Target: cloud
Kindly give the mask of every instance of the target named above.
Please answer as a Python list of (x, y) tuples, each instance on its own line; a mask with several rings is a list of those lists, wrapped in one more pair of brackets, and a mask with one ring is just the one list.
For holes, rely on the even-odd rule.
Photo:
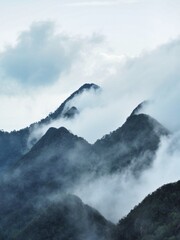
[(131, 209), (145, 198), (149, 194), (164, 184), (176, 181), (180, 179), (179, 166), (180, 168), (180, 154), (179, 150), (180, 134), (179, 136), (180, 128), (179, 121), (180, 117), (179, 113), (180, 99), (179, 95), (180, 89), (180, 73), (179, 71), (180, 61), (179, 57), (180, 53), (180, 39), (176, 39), (150, 52), (144, 53), (138, 57), (126, 59), (125, 62), (117, 64), (113, 75), (108, 76), (102, 84), (104, 90), (98, 100), (96, 100), (97, 105), (85, 114), (83, 120), (81, 114), (79, 117), (81, 124), (78, 128), (80, 133), (85, 122), (89, 128), (85, 138), (92, 138), (92, 131), (97, 137), (100, 131), (101, 134), (112, 126), (121, 125), (122, 120), (128, 116), (128, 112), (132, 111), (133, 104), (148, 99), (151, 103), (141, 111), (149, 114), (157, 119), (173, 132), (172, 136), (166, 139), (162, 139), (161, 145), (156, 155), (152, 168), (143, 172), (140, 178), (136, 178), (128, 171), (122, 175), (104, 176), (82, 184), (75, 189), (75, 193), (90, 205), (96, 208), (106, 217), (116, 222), (122, 217), (126, 215)]
[(15, 82), (19, 84), (24, 87), (34, 87), (46, 85), (49, 85), (53, 83), (58, 80), (61, 75), (69, 70), (72, 64), (78, 56), (79, 53), (82, 46), (82, 40), (74, 38), (62, 33), (60, 34), (56, 34), (54, 28), (54, 24), (51, 22), (38, 22), (31, 25), (29, 30), (22, 32), (19, 36), (17, 42), (14, 46), (8, 46), (0, 55), (0, 69), (2, 77), (1, 78), (1, 82), (4, 80), (7, 84), (7, 81)]
[[(173, 131), (179, 127), (179, 104), (180, 100), (178, 94), (180, 86), (179, 81), (180, 74), (179, 69), (180, 62), (179, 58), (180, 50), (180, 40), (176, 39), (150, 52), (145, 52), (139, 56), (135, 57), (122, 56), (108, 47), (106, 42), (98, 35), (84, 38), (78, 37), (71, 37), (64, 34), (56, 35), (53, 29), (53, 25), (49, 23), (42, 23), (30, 28), (32, 29), (21, 34), (18, 43), (13, 47), (7, 49), (1, 56), (0, 64), (4, 61), (4, 69), (6, 69), (6, 79), (15, 74), (14, 70), (16, 65), (19, 66), (19, 72), (23, 71), (18, 62), (10, 58), (8, 52), (17, 53), (22, 47), (22, 39), (26, 38), (25, 45), (26, 47), (29, 34), (31, 40), (35, 38), (34, 45), (35, 50), (41, 48), (48, 54), (38, 54), (33, 50), (34, 67), (37, 71), (33, 71), (33, 68), (29, 73), (29, 77), (27, 82), (20, 78), (14, 80), (12, 85), (7, 79), (8, 84), (1, 79), (2, 84), (1, 93), (9, 91), (11, 95), (15, 88), (17, 90), (18, 83), (25, 87), (39, 86), (47, 84), (43, 91), (37, 91), (38, 98), (34, 93), (33, 97), (37, 100), (30, 102), (32, 110), (34, 102), (41, 108), (36, 109), (37, 116), (36, 121), (50, 112), (60, 105), (61, 101), (61, 95), (65, 93), (66, 96), (86, 82), (94, 82), (101, 86), (103, 90), (102, 93), (95, 97), (81, 97), (71, 104), (76, 105), (81, 111), (79, 117), (72, 122), (63, 122), (62, 124), (76, 134), (92, 142), (101, 137), (105, 134), (121, 126), (132, 111), (139, 103), (145, 100), (150, 100), (154, 103), (148, 106), (144, 111), (157, 119), (168, 128)], [(38, 72), (38, 68), (43, 69), (50, 60), (57, 67), (57, 74), (52, 73), (52, 78), (46, 76), (38, 78), (36, 83), (35, 81), (34, 72)], [(14, 63), (13, 67), (2, 58), (5, 57)], [(49, 28), (48, 32), (43, 30), (39, 32), (39, 28)], [(37, 38), (32, 37), (32, 31), (35, 35), (42, 36)], [(36, 65), (36, 54), (40, 59)], [(65, 56), (65, 63), (59, 64), (64, 61), (62, 56)], [(25, 118), (22, 126), (26, 126)], [(41, 96), (43, 102), (38, 104), (37, 101), (41, 101)], [(55, 71), (50, 68), (50, 73)], [(17, 91), (22, 93), (21, 88)], [(34, 27), (40, 35), (35, 32)], [(44, 41), (46, 44), (39, 44)], [(43, 115), (40, 114), (43, 108)], [(55, 78), (55, 75), (61, 76)], [(48, 108), (44, 109), (47, 104)], [(16, 125), (14, 121), (14, 129)], [(6, 68), (8, 66), (8, 73)], [(61, 121), (57, 127), (60, 126)]]
[[(134, 58), (122, 57), (104, 50), (104, 46), (101, 48), (86, 48), (83, 54), (83, 58), (73, 66), (70, 73), (63, 81), (67, 83), (67, 87), (75, 82), (80, 85), (85, 81), (90, 82), (94, 82), (98, 84), (102, 87), (102, 92), (94, 96), (90, 95), (86, 93), (76, 98), (71, 102), (71, 106), (76, 106), (80, 111), (80, 115), (72, 121), (61, 121), (52, 122), (50, 126), (58, 127), (62, 125), (66, 127), (76, 134), (83, 137), (91, 143), (97, 140), (97, 139), (121, 126), (137, 105), (145, 100), (150, 100), (152, 104), (142, 111), (154, 117), (172, 131), (177, 130), (179, 126), (179, 112), (180, 100), (179, 96), (180, 86), (179, 80), (180, 76), (179, 70), (180, 62), (179, 58), (180, 50), (180, 40), (177, 39), (150, 52), (146, 52), (139, 56)], [(49, 126), (48, 125), (42, 133), (43, 135)]]
[[(116, 222), (125, 215), (146, 196), (153, 191), (164, 184), (176, 181), (180, 179), (179, 166), (180, 168), (180, 154), (179, 147), (180, 137), (179, 112), (180, 100), (179, 96), (180, 86), (179, 80), (180, 76), (179, 68), (180, 64), (180, 39), (176, 39), (150, 52), (146, 52), (137, 57), (131, 58), (126, 58), (122, 61), (117, 61), (117, 56), (115, 61), (107, 62), (104, 58), (99, 62), (95, 57), (93, 66), (91, 69), (91, 77), (95, 77), (99, 73), (97, 82), (101, 83), (103, 91), (99, 95), (93, 96), (86, 94), (76, 98), (71, 104), (77, 106), (81, 111), (80, 116), (72, 121), (56, 122), (57, 125), (64, 125), (74, 133), (84, 137), (92, 142), (106, 133), (119, 127), (137, 104), (144, 100), (149, 99), (151, 104), (142, 111), (156, 118), (168, 128), (174, 132), (170, 138), (162, 139), (161, 145), (157, 153), (152, 167), (142, 173), (141, 177), (135, 178), (128, 170), (121, 175), (110, 175), (86, 181), (85, 179), (74, 191), (83, 201), (96, 208), (106, 217)], [(86, 70), (88, 59), (84, 63), (84, 69)], [(113, 67), (113, 71), (106, 71)]]
[(74, 193), (80, 197), (83, 201), (97, 209), (108, 219), (116, 223), (123, 217), (127, 215), (133, 208), (143, 200), (146, 196), (154, 191), (158, 188), (165, 184), (178, 181), (180, 178), (180, 174), (179, 170), (180, 166), (180, 153), (179, 148), (180, 140), (180, 136), (179, 132), (168, 138), (162, 139), (161, 145), (159, 149), (156, 154), (156, 157), (153, 163), (152, 167), (146, 170), (141, 173), (140, 177), (134, 177), (131, 172), (128, 170), (121, 174), (108, 175), (89, 180), (83, 179), (80, 185), (76, 186)]
[[(179, 120), (180, 116), (179, 114), (180, 110), (179, 106), (180, 102), (179, 92), (180, 90), (180, 81), (179, 83), (180, 75), (179, 69), (180, 63), (179, 55), (180, 53), (180, 39), (176, 39), (176, 40), (164, 45), (152, 52), (140, 58), (129, 64), (129, 72), (127, 75), (127, 79), (130, 83), (129, 90), (133, 91), (133, 87), (140, 94), (145, 98), (150, 100), (150, 104), (146, 106), (146, 107), (143, 111), (157, 119), (168, 128), (172, 131), (178, 131), (180, 128)], [(134, 79), (132, 77), (134, 74)]]
[[(8, 46), (0, 53), (0, 82), (1, 86), (0, 91), (0, 100), (1, 104), (0, 109), (1, 114), (0, 127), (1, 128), (7, 131), (23, 128), (45, 117), (51, 112), (55, 110), (71, 93), (79, 88), (82, 83), (86, 82), (86, 76), (80, 74), (83, 69), (83, 63), (99, 45), (103, 43), (104, 39), (100, 34), (95, 33), (89, 36), (72, 36), (62, 32), (58, 33), (59, 28), (55, 28), (54, 22), (37, 22), (32, 24), (29, 30), (20, 33), (16, 43), (14, 45)], [(7, 119), (11, 119), (12, 117), (14, 121), (7, 121)]]

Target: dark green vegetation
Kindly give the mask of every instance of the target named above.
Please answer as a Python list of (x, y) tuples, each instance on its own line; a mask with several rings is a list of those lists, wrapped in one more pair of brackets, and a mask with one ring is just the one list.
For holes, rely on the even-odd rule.
[(92, 84), (86, 84), (73, 94), (53, 113), (46, 118), (28, 128), (16, 132), (8, 133), (0, 132), (0, 166), (7, 168), (1, 171), (0, 182), (0, 240), (121, 240), (175, 240), (179, 239), (180, 195), (180, 183), (172, 184), (166, 186), (149, 196), (125, 218), (121, 220), (117, 226), (109, 222), (98, 212), (94, 209), (86, 205), (77, 197), (68, 193), (73, 193), (74, 189), (82, 183), (86, 186), (90, 182), (103, 176), (110, 176), (128, 171), (137, 179), (143, 170), (151, 167), (162, 136), (168, 136), (169, 132), (159, 123), (148, 115), (142, 114), (138, 114), (139, 105), (133, 112), (124, 124), (115, 131), (105, 136), (93, 144), (89, 144), (86, 140), (73, 134), (63, 127), (49, 129), (44, 136), (32, 142), (32, 147), (28, 152), (27, 145), (29, 136), (29, 132), (32, 128), (40, 126), (60, 117), (72, 118), (79, 114), (78, 110), (74, 105), (66, 109), (66, 103), (85, 90), (91, 89), (95, 90), (99, 88)]
[(25, 227), (13, 234), (11, 239), (24, 240), (24, 239), (33, 240), (37, 239), (50, 240), (60, 240), (58, 239), (64, 240), (71, 239), (76, 240), (93, 239), (97, 239), (108, 240), (112, 235), (111, 233), (114, 231), (115, 227), (114, 225), (106, 220), (95, 210), (87, 205), (84, 205), (80, 199), (74, 196), (70, 195), (64, 195), (66, 196), (61, 196), (58, 202), (54, 201), (50, 202), (44, 206), (41, 206), (43, 209), (38, 209), (35, 217), (26, 223)]
[(166, 185), (156, 191), (152, 194), (147, 197), (133, 210), (129, 213), (127, 217), (121, 220), (118, 225), (117, 239), (122, 240), (120, 239), (127, 240), (180, 240), (180, 181), (176, 182), (178, 183), (170, 184)]

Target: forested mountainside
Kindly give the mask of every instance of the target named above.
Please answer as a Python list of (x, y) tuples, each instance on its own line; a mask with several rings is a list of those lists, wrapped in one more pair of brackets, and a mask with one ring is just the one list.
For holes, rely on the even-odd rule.
[[(71, 239), (76, 240), (162, 240), (178, 240), (180, 236), (180, 228), (179, 224), (180, 216), (180, 182), (172, 184), (166, 185), (147, 197), (124, 218), (120, 220), (117, 225), (104, 218), (98, 211), (82, 202), (80, 198), (74, 195), (74, 190), (83, 184), (85, 186), (105, 176), (113, 177), (115, 175), (120, 176), (127, 171), (137, 180), (143, 172), (152, 166), (162, 138), (169, 138), (170, 132), (157, 121), (151, 117), (145, 114), (139, 113), (140, 105), (135, 109), (122, 126), (98, 140), (93, 144), (88, 143), (85, 139), (74, 134), (64, 127), (56, 128), (51, 127), (40, 139), (35, 142), (31, 149), (24, 154), (22, 146), (25, 148), (25, 142), (27, 141), (29, 128), (17, 132), (7, 133), (2, 132), (1, 143), (2, 154), (1, 165), (7, 167), (1, 172), (0, 179), (0, 194), (1, 198), (0, 205), (0, 240), (19, 240), (23, 239), (34, 240), (67, 240)], [(55, 113), (50, 115), (53, 120), (65, 113), (64, 112), (65, 103), (63, 103), (60, 108), (59, 114)], [(85, 85), (74, 94), (80, 94), (85, 89), (93, 88), (93, 91), (99, 88), (95, 85)], [(66, 111), (64, 117), (72, 117), (73, 112), (77, 113), (78, 109), (75, 106)], [(41, 124), (45, 119), (36, 124)], [(5, 161), (7, 155), (7, 164)], [(7, 137), (9, 133), (11, 137)], [(72, 99), (74, 95), (69, 98)], [(22, 131), (24, 135), (21, 136)]]
[(142, 202), (129, 213), (128, 216), (121, 220), (118, 225), (117, 238), (115, 239), (132, 240), (180, 240), (180, 180), (178, 182), (166, 185), (162, 187), (150, 195), (145, 198)]

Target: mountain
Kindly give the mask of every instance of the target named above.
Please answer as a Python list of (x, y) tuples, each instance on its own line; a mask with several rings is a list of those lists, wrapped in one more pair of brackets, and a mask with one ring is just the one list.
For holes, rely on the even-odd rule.
[(16, 131), (8, 132), (0, 131), (0, 169), (15, 162), (17, 160), (29, 150), (29, 145), (32, 146), (39, 140), (37, 137), (29, 142), (31, 132), (35, 129), (37, 130), (40, 127), (51, 122), (60, 118), (74, 118), (79, 112), (79, 110), (75, 107), (77, 106), (71, 106), (70, 102), (76, 97), (80, 95), (86, 91), (92, 91), (96, 92), (100, 87), (94, 84), (85, 84), (82, 86), (65, 100), (56, 111), (50, 114), (45, 118), (36, 123), (31, 124), (29, 127)]
[[(6, 136), (7, 133), (1, 132), (3, 136), (0, 147), (5, 155), (11, 153), (11, 164), (0, 174), (0, 240), (15, 240), (28, 239), (39, 240), (43, 239), (52, 240), (62, 239), (63, 240), (139, 240), (158, 240), (162, 239), (169, 240), (175, 240), (179, 238), (179, 200), (180, 184), (178, 183), (165, 186), (146, 198), (142, 203), (129, 213), (127, 217), (121, 220), (117, 226), (105, 219), (99, 212), (83, 203), (79, 198), (71, 194), (75, 192), (76, 187), (83, 185), (85, 188), (91, 182), (105, 176), (113, 176), (113, 174), (122, 174), (127, 170), (136, 177), (145, 169), (151, 166), (162, 137), (168, 137), (170, 132), (157, 121), (148, 115), (140, 114), (136, 111), (128, 117), (126, 121), (122, 126), (98, 140), (93, 144), (88, 143), (85, 139), (75, 135), (67, 129), (63, 127), (57, 128), (52, 127), (39, 139), (34, 144), (30, 150), (23, 154), (22, 150), (29, 136), (29, 131), (35, 127), (40, 126), (58, 117), (73, 118), (79, 111), (75, 106), (71, 106), (70, 101), (78, 94), (82, 93), (83, 89), (87, 90), (87, 84), (85, 87), (80, 89), (78, 93), (70, 96), (69, 100), (63, 105), (53, 114), (30, 127), (14, 133), (15, 137), (13, 139), (11, 134)], [(90, 84), (89, 88), (95, 90), (99, 87)]]
[(76, 240), (128, 240), (180, 240), (180, 181), (177, 182), (165, 185), (149, 195), (124, 218), (120, 220), (118, 224), (115, 225), (105, 219), (99, 212), (85, 204), (77, 197), (72, 195), (63, 194), (47, 195), (39, 198), (34, 202), (29, 202), (23, 205), (19, 209), (15, 204), (13, 211), (9, 212), (10, 216), (4, 215), (1, 214), (1, 222), (3, 221), (6, 223), (0, 225), (0, 240), (19, 240), (23, 239), (44, 240), (59, 240), (57, 239), (67, 240), (71, 239)]
[(50, 203), (46, 203), (46, 206), (40, 207), (44, 209), (41, 211), (25, 225), (24, 229), (17, 231), (11, 239), (24, 240), (24, 239), (33, 240), (43, 240), (47, 239), (56, 240), (64, 240), (71, 239), (75, 240), (94, 239), (109, 240), (111, 236), (111, 232), (114, 230), (115, 226), (104, 218), (99, 212), (85, 204), (77, 197), (72, 195), (61, 196), (58, 200)]
[[(19, 184), (19, 189), (28, 189), (28, 195), (38, 194), (41, 189), (41, 185), (47, 191), (55, 191), (61, 189), (61, 191), (70, 191), (80, 182), (85, 178), (94, 179), (100, 176), (109, 175), (116, 173), (121, 173), (126, 170), (131, 170), (133, 174), (141, 173), (143, 169), (150, 167), (152, 163), (160, 142), (160, 138), (167, 135), (168, 131), (160, 124), (157, 121), (146, 115), (142, 114), (129, 117), (122, 127), (100, 139), (94, 144), (89, 144), (86, 140), (73, 134), (63, 127), (58, 129), (54, 128), (50, 128), (42, 138), (34, 145), (30, 151), (12, 165), (11, 172), (18, 171), (18, 177), (23, 184)], [(26, 197), (27, 193), (24, 194)]]
[(117, 233), (116, 240), (163, 240), (180, 240), (180, 180), (178, 182), (166, 185), (162, 187), (150, 195), (148, 196), (123, 219), (119, 223), (117, 227)]
[[(37, 218), (38, 214), (36, 209), (39, 204), (43, 204), (48, 197), (58, 194), (63, 195), (61, 194), (71, 193), (73, 188), (89, 170), (94, 166), (88, 159), (94, 159), (90, 157), (91, 151), (91, 145), (81, 138), (72, 134), (68, 130), (63, 127), (59, 128), (60, 129), (50, 128), (46, 133), (34, 146), (31, 150), (3, 173), (0, 177), (0, 193), (1, 197), (0, 206), (0, 229), (6, 229), (5, 234), (5, 239), (13, 239), (12, 236), (16, 235), (16, 233), (23, 230), (26, 224)], [(41, 209), (40, 214), (45, 210)], [(11, 231), (9, 228), (11, 225)]]
[(169, 132), (161, 125), (157, 121), (146, 115), (141, 114), (129, 117), (122, 127), (99, 140), (95, 144), (91, 145), (84, 139), (73, 134), (63, 127), (58, 128), (50, 128), (42, 138), (33, 146), (31, 150), (12, 165), (2, 176), (0, 180), (0, 193), (1, 197), (0, 206), (0, 227), (7, 230), (10, 225), (13, 232), (16, 232), (24, 229), (24, 224), (30, 222), (38, 216), (34, 206), (39, 206), (39, 198), (43, 202), (47, 197), (59, 193), (61, 194), (72, 193), (77, 186), (82, 183), (86, 185), (90, 181), (95, 179), (103, 175), (110, 175), (114, 173), (121, 174), (122, 171), (128, 168), (135, 172), (149, 166), (153, 161), (154, 152), (157, 150), (161, 136), (166, 136)]
[[(57, 120), (58, 118), (66, 116), (66, 114), (69, 110), (70, 109), (67, 105), (68, 103), (76, 97), (80, 95), (86, 91), (96, 91), (100, 89), (101, 88), (97, 85), (92, 83), (90, 84), (87, 83), (82, 86), (76, 91), (67, 98), (60, 106), (56, 111), (50, 114), (45, 118), (38, 122), (38, 124), (47, 124), (51, 122), (53, 120)], [(75, 108), (75, 106), (72, 107)]]
[(156, 151), (158, 149), (161, 137), (169, 135), (169, 131), (162, 126), (159, 122), (149, 116), (144, 114), (135, 115), (131, 115), (123, 125), (115, 131), (105, 136), (101, 139), (97, 141), (94, 145), (95, 152), (100, 156), (102, 160), (100, 168), (110, 171), (110, 172), (121, 171), (130, 166), (135, 171), (139, 171), (151, 165)]
[[(54, 196), (50, 199), (46, 198), (42, 199), (38, 199), (40, 205), (32, 206), (34, 205), (29, 203), (25, 205), (27, 206), (22, 205), (21, 209), (15, 209), (11, 214), (11, 218), (6, 220), (6, 224), (1, 232), (0, 239), (13, 240), (22, 240), (26, 239), (31, 240), (46, 240), (44, 239), (53, 240), (59, 239), (66, 240), (71, 239), (75, 240), (92, 239), (98, 239), (107, 240), (111, 237), (111, 232), (114, 232), (115, 225), (105, 219), (99, 212), (85, 204), (77, 197), (73, 195), (66, 194), (66, 195), (59, 194), (58, 196)], [(31, 209), (31, 212), (28, 210)]]

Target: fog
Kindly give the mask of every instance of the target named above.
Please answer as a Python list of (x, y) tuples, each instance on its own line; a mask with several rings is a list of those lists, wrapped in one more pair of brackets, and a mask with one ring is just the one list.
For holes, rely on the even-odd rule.
[(135, 177), (130, 170), (131, 167), (122, 174), (107, 175), (90, 181), (82, 181), (80, 185), (75, 189), (74, 193), (80, 197), (83, 201), (97, 209), (108, 219), (116, 223), (123, 217), (125, 216), (138, 204), (149, 194), (156, 190), (163, 185), (169, 183), (178, 181), (180, 178), (180, 174), (179, 170), (180, 166), (180, 152), (178, 146), (180, 142), (180, 137), (179, 133), (167, 138), (163, 138), (159, 149), (152, 165), (149, 169), (142, 171), (139, 177)]
[[(91, 143), (121, 126), (137, 105), (146, 99), (150, 102), (140, 112), (148, 114), (156, 119), (166, 127), (172, 133), (169, 137), (161, 139), (161, 143), (151, 167), (142, 171), (139, 176), (134, 176), (131, 171), (131, 166), (120, 174), (109, 174), (97, 177), (83, 175), (79, 180), (77, 184), (71, 188), (71, 192), (81, 198), (84, 202), (97, 209), (108, 219), (116, 223), (121, 218), (128, 214), (133, 207), (142, 201), (144, 197), (151, 193), (164, 184), (179, 180), (180, 176), (179, 170), (180, 166), (180, 150), (179, 152), (180, 136), (179, 114), (180, 99), (179, 95), (180, 89), (180, 84), (179, 80), (180, 76), (179, 68), (180, 64), (180, 40), (176, 39), (152, 51), (143, 53), (139, 56), (121, 58), (120, 56), (107, 54), (102, 55), (96, 47), (91, 54), (89, 49), (78, 61), (67, 75), (63, 75), (62, 79), (68, 79), (64, 86), (64, 90), (72, 80), (76, 81), (80, 77), (78, 84), (84, 83), (85, 80), (89, 80), (101, 86), (101, 91), (86, 91), (69, 102), (66, 107), (76, 106), (80, 113), (73, 119), (69, 119), (61, 118), (40, 127), (33, 129), (29, 141), (34, 138), (39, 139), (43, 136), (50, 127), (59, 127), (64, 126), (69, 129), (72, 133), (82, 137)], [(53, 181), (58, 182), (62, 180), (61, 177), (58, 178), (59, 171), (58, 167), (53, 176)], [(69, 160), (74, 161), (74, 157), (78, 160), (78, 150), (68, 156)], [(49, 173), (47, 168), (41, 180), (45, 181)], [(16, 171), (16, 173), (21, 180), (21, 172)], [(52, 153), (44, 152), (43, 158)], [(80, 65), (83, 72), (79, 73)], [(91, 60), (98, 56), (94, 62)], [(39, 167), (41, 170), (41, 161)]]
[[(107, 61), (104, 57), (96, 59), (93, 65), (90, 64), (92, 57), (99, 56), (100, 52), (96, 49), (84, 62), (80, 61), (83, 65), (82, 71), (80, 74), (80, 78), (88, 79), (84, 72), (89, 72), (87, 67), (91, 66), (91, 72), (89, 80), (92, 80), (101, 87), (101, 91), (92, 96), (92, 93), (83, 94), (74, 98), (69, 104), (69, 106), (76, 106), (81, 113), (72, 121), (60, 120), (55, 122), (51, 122), (50, 126), (54, 126), (56, 127), (65, 126), (74, 133), (85, 138), (87, 140), (92, 143), (106, 134), (120, 127), (138, 104), (145, 100), (149, 100), (150, 104), (145, 107), (142, 111), (152, 116), (173, 132), (179, 130), (179, 107), (180, 103), (179, 92), (180, 88), (179, 77), (179, 66), (180, 40), (178, 39), (170, 42), (152, 51), (144, 53), (138, 57), (132, 58), (127, 58), (127, 57), (120, 61), (113, 57), (113, 59)], [(78, 79), (79, 68), (73, 68), (73, 69), (69, 76), (70, 80), (73, 74), (74, 79)], [(42, 132), (42, 136), (49, 127), (47, 125)]]
[(99, 210), (107, 219), (116, 222), (122, 217), (126, 215), (133, 207), (142, 201), (144, 197), (151, 193), (164, 184), (179, 180), (180, 176), (179, 170), (180, 164), (180, 158), (179, 145), (180, 139), (179, 132), (180, 128), (179, 121), (179, 110), (180, 102), (179, 93), (180, 89), (179, 76), (179, 65), (180, 41), (177, 39), (150, 52), (143, 53), (141, 56), (134, 58), (127, 58), (122, 62), (113, 66), (114, 68), (110, 75), (107, 74), (104, 81), (96, 81), (101, 87), (101, 91), (94, 93), (88, 93), (86, 92), (70, 101), (68, 106), (76, 106), (81, 113), (72, 120), (60, 119), (40, 129), (40, 135), (43, 135), (50, 126), (54, 126), (58, 127), (62, 126), (66, 127), (75, 134), (83, 137), (91, 143), (95, 142), (97, 139), (121, 126), (137, 105), (144, 100), (149, 100), (149, 103), (140, 112), (149, 114), (163, 124), (167, 129), (171, 131), (171, 135), (167, 138), (162, 138), (160, 147), (157, 152), (152, 167), (143, 171), (138, 178), (131, 174), (130, 168), (120, 175), (108, 175), (92, 179), (87, 176), (88, 180), (85, 177), (75, 188), (73, 193), (80, 197), (83, 201)]

